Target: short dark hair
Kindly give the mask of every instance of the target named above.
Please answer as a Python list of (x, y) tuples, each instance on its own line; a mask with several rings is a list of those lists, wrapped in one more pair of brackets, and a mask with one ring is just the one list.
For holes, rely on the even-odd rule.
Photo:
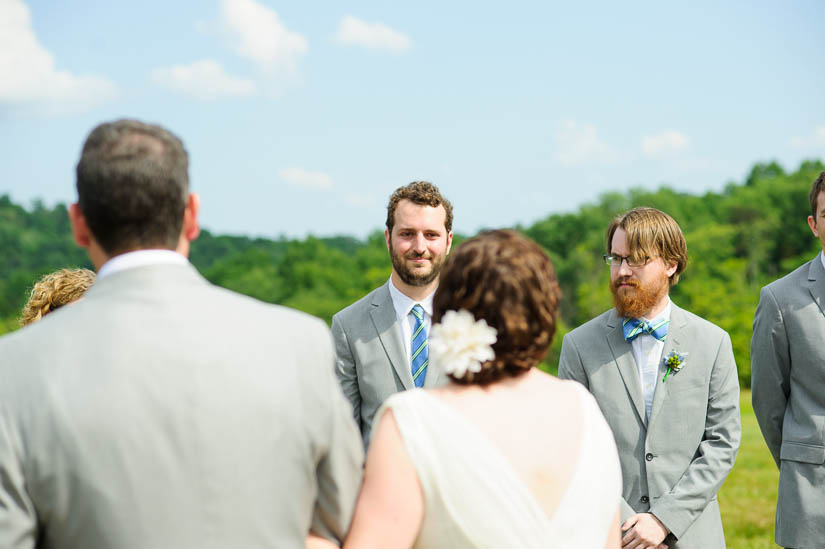
[(818, 197), (821, 192), (825, 192), (825, 171), (822, 171), (814, 181), (809, 195), (809, 199), (811, 211), (811, 214), (815, 219), (817, 215), (817, 203)]
[(86, 140), (76, 169), (77, 181), (78, 203), (92, 234), (109, 256), (134, 249), (153, 248), (175, 249), (179, 240), (188, 193), (188, 155), (180, 139), (162, 127), (133, 120), (119, 120), (96, 126)]
[(613, 219), (609, 225), (606, 234), (606, 250), (608, 254), (612, 252), (612, 240), (616, 230), (620, 228), (626, 232), (628, 246), (633, 260), (643, 262), (646, 256), (651, 258), (660, 257), (666, 264), (674, 261), (677, 265), (676, 271), (669, 277), (669, 283), (671, 287), (678, 283), (680, 275), (686, 268), (688, 259), (686, 241), (678, 224), (671, 216), (657, 209), (648, 207), (637, 207)]
[(495, 358), (483, 364), (479, 373), (468, 372), (459, 378), (451, 375), (451, 379), (459, 383), (487, 384), (508, 376), (516, 376), (539, 364), (546, 354), (554, 337), (561, 293), (552, 263), (545, 252), (534, 242), (513, 230), (497, 230), (483, 233), (463, 243), (451, 254), (441, 273), (433, 304), (433, 323), (439, 323), (447, 310), (467, 310), (478, 320), (482, 319), (497, 331), (497, 339), (493, 347)]
[(409, 200), (415, 204), (434, 207), (443, 206), (446, 214), (445, 219), (445, 227), (448, 232), (452, 230), (453, 214), (452, 204), (442, 195), (437, 187), (431, 183), (426, 181), (414, 181), (405, 186), (400, 187), (394, 191), (390, 198), (387, 210), (386, 226), (389, 232), (392, 233), (395, 221), (394, 216), (399, 202), (403, 200)]

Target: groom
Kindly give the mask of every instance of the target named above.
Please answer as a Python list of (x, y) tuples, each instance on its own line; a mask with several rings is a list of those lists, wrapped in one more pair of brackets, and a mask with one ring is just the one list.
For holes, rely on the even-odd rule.
[(605, 262), (610, 266), (610, 286), (615, 307), (564, 336), (558, 377), (580, 381), (593, 393), (615, 436), (623, 474), (622, 520), (623, 546), (628, 549), (666, 544), (671, 547), (705, 549), (726, 547), (716, 494), (733, 465), (740, 441), (739, 385), (729, 336), (720, 328), (676, 306), (669, 298), (669, 288), (676, 284), (687, 263), (686, 244), (680, 227), (669, 215), (651, 208), (636, 208), (613, 220), (607, 230)]
[(77, 169), (78, 202), (69, 210), (76, 242), (85, 248), (98, 271), (97, 280), (80, 301), (54, 312), (40, 322), (0, 338), (0, 548), (19, 548), (303, 547), (309, 529), (331, 539), (342, 539), (349, 526), (361, 479), (362, 450), (356, 428), (332, 372), (333, 350), (325, 323), (299, 312), (267, 304), (210, 285), (186, 259), (191, 241), (198, 236), (199, 199), (188, 190), (188, 157), (181, 141), (163, 128), (127, 119), (98, 125), (87, 138)]

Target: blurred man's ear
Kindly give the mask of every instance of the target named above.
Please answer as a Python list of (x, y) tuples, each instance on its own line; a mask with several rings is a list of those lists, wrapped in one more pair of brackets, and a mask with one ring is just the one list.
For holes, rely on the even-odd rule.
[(200, 231), (198, 220), (198, 215), (200, 207), (200, 202), (198, 194), (190, 193), (188, 197), (184, 212), (183, 224), (176, 251), (185, 257), (189, 257), (190, 247), (190, 243), (196, 239), (199, 235)]
[(73, 203), (68, 210), (69, 218), (71, 223), (74, 240), (78, 246), (85, 248), (90, 259), (96, 270), (100, 268), (109, 258), (96, 240), (89, 227), (85, 217), (77, 203)]
[(184, 212), (184, 218), (182, 235), (186, 240), (190, 242), (194, 240), (199, 236), (200, 230), (198, 219), (198, 216), (200, 208), (200, 200), (198, 195), (190, 192)]
[(69, 216), (72, 227), (73, 236), (77, 245), (84, 248), (88, 248), (91, 244), (91, 233), (88, 227), (85, 217), (81, 211), (78, 203), (74, 203), (69, 206), (68, 211)]

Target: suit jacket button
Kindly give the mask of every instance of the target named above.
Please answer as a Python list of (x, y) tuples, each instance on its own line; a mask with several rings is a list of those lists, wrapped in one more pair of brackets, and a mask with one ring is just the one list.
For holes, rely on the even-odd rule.
[(648, 461), (652, 461), (654, 457), (652, 453), (647, 453), (645, 457), (646, 460)]
[(649, 499), (647, 495), (643, 495), (641, 498), (641, 502), (647, 504), (649, 501)]

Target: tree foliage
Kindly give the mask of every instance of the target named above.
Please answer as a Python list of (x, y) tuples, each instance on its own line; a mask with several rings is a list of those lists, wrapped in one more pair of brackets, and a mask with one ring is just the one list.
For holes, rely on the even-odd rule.
[[(570, 213), (553, 214), (521, 230), (544, 247), (554, 262), (563, 292), (560, 328), (545, 364), (552, 372), (559, 357), (561, 334), (611, 307), (607, 270), (601, 258), (605, 250), (605, 230), (612, 217), (635, 206), (652, 206), (668, 213), (678, 221), (686, 236), (690, 260), (682, 279), (670, 294), (677, 304), (715, 323), (730, 333), (742, 384), (750, 385), (749, 349), (753, 316), (760, 288), (812, 258), (820, 247), (806, 225), (809, 208), (807, 197), (811, 183), (825, 167), (820, 161), (807, 161), (791, 174), (775, 162), (755, 165), (741, 184), (729, 183), (723, 191), (695, 195), (664, 187), (654, 191), (639, 189), (608, 193)], [(383, 233), (378, 231), (361, 240), (348, 236), (265, 239), (203, 233), (192, 245), (191, 260), (204, 276), (214, 283), (265, 301), (298, 308), (330, 321), (333, 314), (386, 281), (391, 271)], [(0, 333), (15, 328), (15, 320), (34, 281), (43, 274), (64, 267), (91, 267), (85, 252), (74, 245), (64, 204), (48, 208), (36, 201), (29, 209), (13, 203), (8, 196), (0, 196), (0, 247), (4, 255), (0, 267)], [(454, 247), (463, 239), (457, 235)]]

